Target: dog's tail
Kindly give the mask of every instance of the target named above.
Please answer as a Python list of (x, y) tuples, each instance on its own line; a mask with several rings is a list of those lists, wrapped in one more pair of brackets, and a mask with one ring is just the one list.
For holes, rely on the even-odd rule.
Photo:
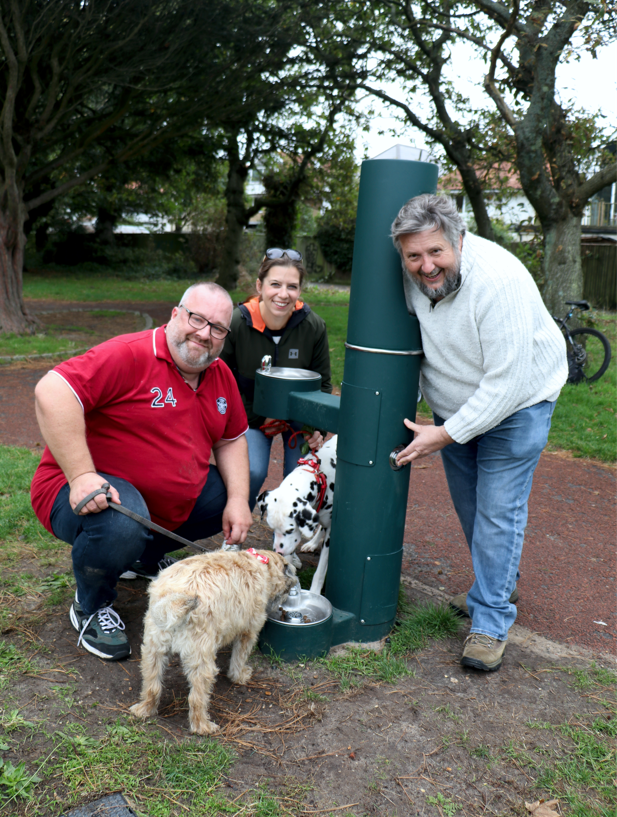
[(183, 622), (186, 618), (199, 605), (199, 600), (197, 596), (189, 596), (179, 593), (173, 593), (168, 595), (156, 602), (150, 612), (156, 625), (162, 629), (170, 629), (174, 628)]

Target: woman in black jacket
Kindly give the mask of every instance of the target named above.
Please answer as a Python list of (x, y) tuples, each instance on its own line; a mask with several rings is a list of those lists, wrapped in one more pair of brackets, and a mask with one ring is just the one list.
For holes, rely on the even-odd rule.
[[(328, 393), (332, 392), (328, 340), (325, 322), (300, 300), (301, 290), (305, 274), (301, 253), (294, 250), (273, 248), (267, 250), (259, 270), (256, 285), (257, 295), (234, 309), (231, 326), (221, 358), (229, 365), (237, 381), (247, 414), (249, 425), (247, 436), (250, 466), (250, 492), (249, 503), (252, 510), (268, 471), (272, 438), (262, 430), (269, 420), (256, 414), (253, 410), (255, 373), (264, 355), (271, 355), (274, 366), (309, 369), (322, 375), (321, 390)], [(302, 439), (298, 445), (293, 431), (300, 431), (302, 424), (292, 423), (291, 428), (283, 432), (285, 454), (284, 463), (284, 477), (294, 469), (301, 455)], [(310, 448), (315, 451), (323, 441), (322, 433), (316, 431), (306, 439)]]

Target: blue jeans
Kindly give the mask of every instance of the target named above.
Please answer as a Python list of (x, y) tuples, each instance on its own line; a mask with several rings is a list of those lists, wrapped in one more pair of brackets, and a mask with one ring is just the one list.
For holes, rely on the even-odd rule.
[[(72, 558), (80, 605), (86, 614), (90, 615), (102, 607), (109, 605), (117, 598), (116, 586), (119, 576), (137, 560), (154, 568), (165, 554), (182, 546), (160, 533), (151, 531), (141, 524), (110, 508), (98, 513), (76, 516), (69, 505), (70, 488), (67, 482), (59, 491), (51, 511), (51, 526), (56, 537), (72, 545)], [(173, 532), (192, 541), (214, 535), (222, 530), (222, 516), (227, 499), (225, 486), (216, 467), (211, 465), (206, 484), (188, 519)], [(143, 497), (135, 487), (124, 479), (103, 472), (99, 473), (118, 490), (123, 506), (149, 519), (150, 515)]]
[[(449, 490), (472, 556), (475, 580), (467, 596), (467, 603), (472, 621), (471, 632), (484, 634), (500, 640), (506, 640), (509, 629), (515, 621), (517, 610), (508, 600), (520, 575), (518, 571), (522, 550), (533, 474), (547, 440), (555, 403), (543, 402), (521, 410), (504, 420), (496, 427), (464, 444), (452, 443), (441, 450)], [(443, 425), (444, 420), (434, 415), (436, 425)]]
[[(266, 436), (260, 429), (249, 428), (246, 434), (249, 458), (250, 474), (249, 506), (252, 511), (256, 503), (256, 499), (267, 476), (272, 443), (274, 438)], [(301, 434), (295, 438), (296, 445), (291, 449), (288, 444), (293, 432), (288, 431), (283, 433), (284, 457), (284, 477), (294, 470), (298, 460), (302, 457), (301, 450), (305, 440)], [(297, 423), (290, 423), (294, 431), (302, 429), (302, 424)]]

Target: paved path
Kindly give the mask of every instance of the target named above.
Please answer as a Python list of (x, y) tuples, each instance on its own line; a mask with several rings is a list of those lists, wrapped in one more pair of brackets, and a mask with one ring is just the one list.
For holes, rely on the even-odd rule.
[[(529, 520), (521, 567), (519, 614), (517, 623), (541, 635), (569, 645), (576, 645), (607, 653), (615, 653), (615, 543), (616, 539), (615, 470), (582, 460), (545, 452), (537, 469), (530, 501)], [(454, 595), (467, 589), (472, 581), (471, 560), (450, 499), (439, 454), (422, 460), (412, 471), (405, 534), (403, 574), (428, 586)], [(42, 441), (34, 414), (32, 393), (35, 383), (49, 368), (49, 362), (0, 368), (0, 444), (40, 448)], [(276, 445), (266, 487), (275, 487), (282, 477), (282, 448)], [(131, 304), (132, 308), (148, 312), (160, 324), (166, 320), (171, 307), (159, 304)], [(97, 308), (113, 308), (114, 304), (97, 304)]]

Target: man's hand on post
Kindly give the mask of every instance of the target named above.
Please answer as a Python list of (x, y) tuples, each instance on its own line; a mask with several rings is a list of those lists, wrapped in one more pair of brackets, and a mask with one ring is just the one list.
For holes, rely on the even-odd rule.
[(409, 463), (413, 463), (414, 459), (419, 459), (440, 450), (454, 441), (447, 432), (444, 426), (426, 425), (419, 425), (405, 418), (404, 422), (407, 427), (414, 432), (414, 438), (411, 444), (401, 451), (397, 457), (397, 464), (402, 465)]
[[(100, 488), (108, 481), (95, 472), (87, 472), (74, 477), (70, 482), (70, 493), (69, 500), (70, 504), (73, 509), (87, 496)], [(88, 502), (80, 511), (80, 515), (86, 515), (90, 513), (97, 513), (108, 508), (108, 503), (104, 493), (101, 493)], [(116, 504), (121, 504), (118, 491), (111, 485), (110, 490), (112, 497), (112, 501)]]
[(247, 500), (239, 497), (231, 497), (228, 501), (223, 513), (222, 521), (224, 537), (228, 544), (243, 544), (253, 521), (252, 515)]

